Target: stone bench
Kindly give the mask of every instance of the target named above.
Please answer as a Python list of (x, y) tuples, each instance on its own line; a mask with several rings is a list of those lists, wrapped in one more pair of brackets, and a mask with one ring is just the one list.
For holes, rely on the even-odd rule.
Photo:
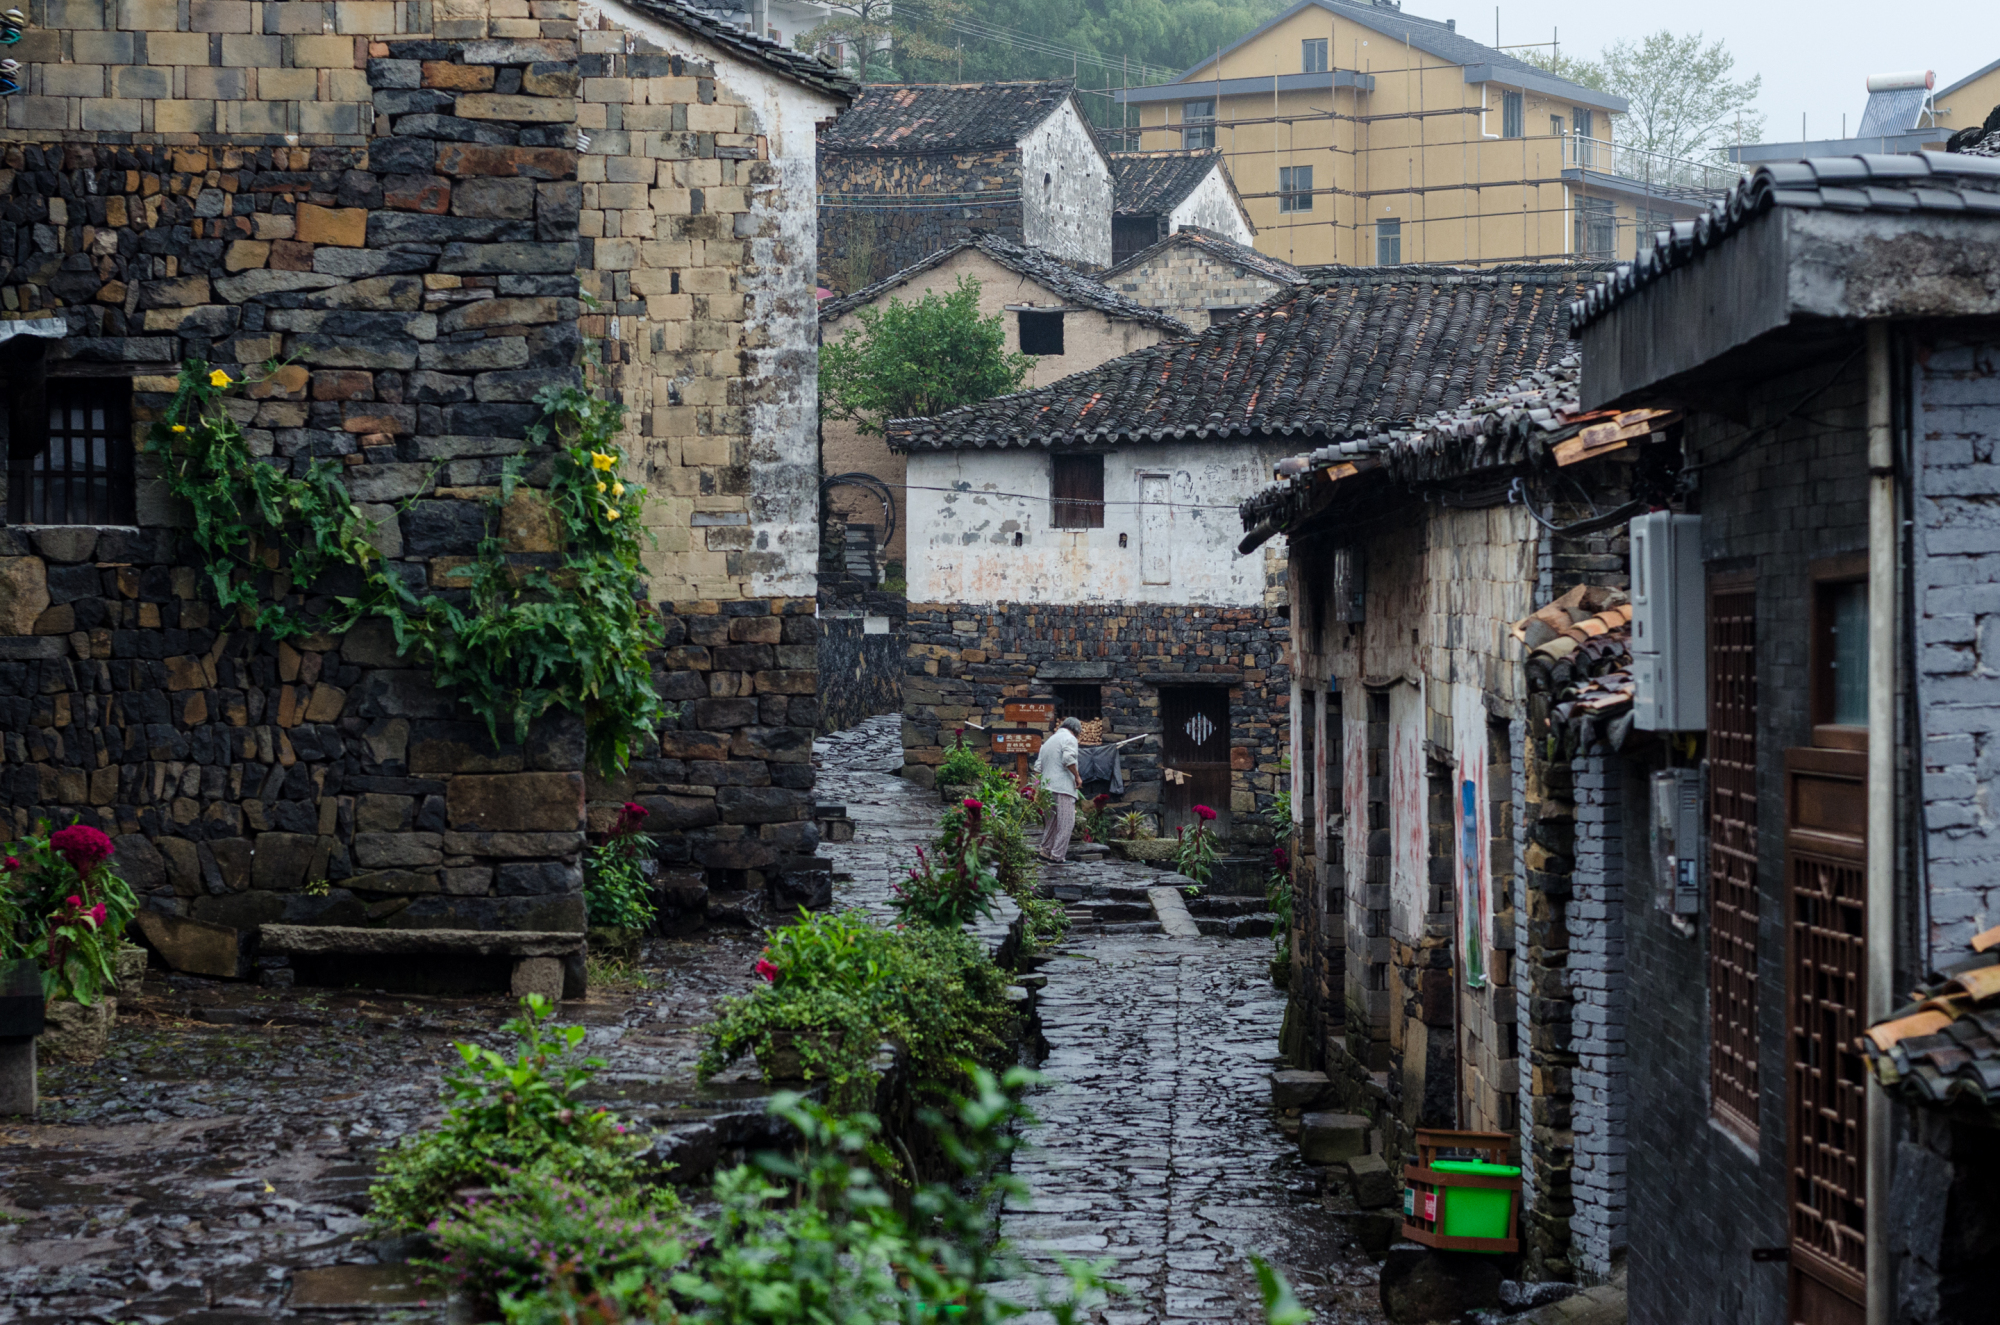
[(586, 990), (583, 976), (585, 935), (579, 932), (424, 929), (380, 929), (349, 926), (316, 926), (266, 923), (258, 927), (260, 953), (309, 958), (347, 958), (367, 961), (400, 958), (511, 958), (510, 992), (516, 997), (539, 993), (555, 999), (584, 997)]

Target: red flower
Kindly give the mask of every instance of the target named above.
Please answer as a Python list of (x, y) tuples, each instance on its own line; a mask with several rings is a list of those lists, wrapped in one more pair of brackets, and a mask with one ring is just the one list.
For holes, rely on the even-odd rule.
[(781, 970), (766, 958), (760, 957), (753, 969), (756, 974), (768, 983), (774, 984)]
[(1205, 822), (1211, 821), (1217, 818), (1217, 812), (1208, 806), (1198, 804), (1192, 807), (1193, 813), (1200, 819)]
[(101, 929), (107, 917), (107, 909), (104, 903), (99, 903), (84, 915), (94, 929)]
[(1289, 868), (1289, 853), (1283, 846), (1273, 847), (1273, 860), (1277, 869), (1284, 870)]
[(1101, 807), (1109, 803), (1112, 798), (1109, 793), (1100, 793), (1092, 798), (1093, 805)]
[(975, 798), (968, 797), (963, 802), (964, 808), (969, 811), (977, 812), (983, 809), (983, 803)]
[(80, 910), (82, 906), (82, 901), (80, 896), (72, 895), (65, 899), (67, 907), (72, 911)]
[(22, 868), (22, 862), (16, 857), (10, 855), (5, 858), (4, 863), (0, 863), (0, 869), (9, 872)]
[(50, 845), (59, 854), (82, 876), (113, 855), (113, 847), (109, 838), (98, 829), (79, 824), (58, 831), (50, 837)]

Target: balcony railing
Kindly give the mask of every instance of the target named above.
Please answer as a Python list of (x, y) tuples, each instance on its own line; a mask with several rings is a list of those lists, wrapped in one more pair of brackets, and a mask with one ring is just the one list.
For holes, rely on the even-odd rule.
[(1674, 157), (1658, 152), (1579, 135), (1568, 135), (1564, 141), (1564, 165), (1600, 174), (1612, 175), (1663, 199), (1701, 203), (1727, 192), (1737, 181), (1740, 169), (1732, 164), (1715, 164)]

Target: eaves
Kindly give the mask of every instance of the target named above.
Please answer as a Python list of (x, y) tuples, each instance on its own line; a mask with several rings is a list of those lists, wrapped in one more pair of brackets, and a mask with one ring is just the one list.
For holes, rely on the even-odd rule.
[(1592, 194), (1607, 194), (1625, 200), (1647, 204), (1653, 207), (1672, 207), (1689, 217), (1705, 210), (1713, 199), (1724, 194), (1725, 190), (1697, 190), (1685, 187), (1651, 186), (1644, 181), (1577, 167), (1566, 167), (1561, 172), (1561, 179), (1570, 186), (1588, 190)]
[(1615, 113), (1623, 113), (1629, 109), (1629, 99), (1580, 86), (1561, 79), (1515, 69), (1500, 69), (1489, 63), (1463, 66), (1464, 81), (1470, 85), (1492, 82)]
[(1373, 75), (1339, 68), (1327, 73), (1303, 73), (1262, 77), (1211, 79), (1124, 89), (1114, 94), (1118, 102), (1130, 104), (1149, 104), (1178, 101), (1203, 96), (1270, 95), (1274, 92), (1316, 91), (1349, 88), (1371, 93), (1376, 86)]

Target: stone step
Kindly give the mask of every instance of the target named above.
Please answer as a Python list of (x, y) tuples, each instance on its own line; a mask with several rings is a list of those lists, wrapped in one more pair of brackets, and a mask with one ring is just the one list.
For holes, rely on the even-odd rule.
[(1370, 1119), (1362, 1115), (1328, 1112), (1311, 1112), (1303, 1115), (1300, 1122), (1299, 1143), (1302, 1156), (1307, 1163), (1318, 1165), (1338, 1164), (1368, 1152), (1368, 1133), (1373, 1124)]
[(1195, 921), (1203, 935), (1233, 938), (1245, 938), (1268, 937), (1275, 933), (1276, 915), (1268, 913), (1222, 917), (1196, 914)]

